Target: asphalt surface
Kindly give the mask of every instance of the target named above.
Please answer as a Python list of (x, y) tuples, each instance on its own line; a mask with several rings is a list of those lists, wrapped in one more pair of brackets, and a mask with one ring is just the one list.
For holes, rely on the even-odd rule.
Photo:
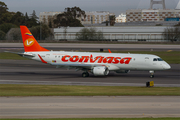
[[(164, 71), (156, 71), (155, 76), (153, 79), (149, 77), (150, 75), (148, 71), (132, 71), (127, 74), (119, 74), (112, 72), (107, 76), (101, 77), (96, 77), (91, 74), (88, 78), (81, 78), (82, 71), (69, 70), (65, 69), (57, 69), (53, 66), (48, 65), (31, 60), (25, 61), (27, 60), (0, 60), (0, 84), (45, 84), (72, 85), (85, 85), (108, 86), (106, 85), (113, 86), (145, 86), (147, 81), (154, 81), (156, 86), (169, 87), (173, 86), (176, 87), (180, 87), (180, 64), (171, 64), (172, 69)], [(120, 50), (124, 51), (133, 50), (141, 50), (139, 51), (145, 50), (164, 51), (173, 50), (180, 51), (180, 45), (172, 45), (150, 44), (100, 44), (66, 43), (40, 43), (40, 45), (48, 49), (57, 50), (76, 50), (83, 51), (94, 50), (98, 51), (100, 47), (106, 50), (109, 48), (112, 50)], [(24, 51), (22, 43), (0, 43), (0, 52), (7, 51), (12, 51), (17, 52)]]
[[(99, 118), (124, 118), (157, 117), (180, 117), (180, 96), (115, 96), (110, 97), (106, 96), (76, 97), (72, 96), (66, 97), (58, 97), (52, 96), (54, 97), (0, 97), (0, 118)], [(4, 60), (0, 59), (0, 84), (30, 84), (53, 85), (79, 85), (102, 86), (146, 86), (146, 81), (154, 81), (155, 86), (168, 87), (180, 87), (180, 64), (171, 64), (171, 69), (164, 71), (157, 71), (155, 74), (155, 78), (149, 78), (150, 75), (148, 71), (132, 71), (127, 74), (119, 74), (111, 72), (108, 76), (102, 77), (96, 77), (91, 74), (89, 78), (81, 78), (82, 71), (69, 70), (65, 69), (57, 69), (53, 66), (48, 65), (31, 60)], [(58, 50), (99, 50), (99, 48), (117, 50), (145, 50), (164, 51), (171, 50), (180, 51), (179, 45), (130, 45), (132, 44), (117, 45), (105, 44), (107, 45), (95, 44), (89, 45), (79, 44), (53, 44), (45, 43), (41, 45), (47, 49)], [(16, 52), (23, 51), (22, 43), (10, 43), (12, 44), (7, 43), (3, 44), (0, 44), (0, 52), (6, 51), (14, 51)]]
[[(180, 51), (180, 45), (170, 45), (152, 44), (93, 44), (73, 43), (40, 43), (41, 46), (47, 48), (45, 49), (54, 50), (72, 50), (77, 51), (75, 50), (82, 51), (99, 51), (101, 49), (105, 50), (112, 49), (110, 50), (127, 51), (166, 51), (171, 50), (176, 51)], [(8, 50), (19, 51), (23, 51), (23, 44), (21, 43), (0, 43), (0, 52), (2, 52)]]
[(0, 97), (0, 118), (139, 118), (144, 117), (148, 118), (161, 117), (180, 117), (180, 96), (110, 96), (112, 97), (104, 96), (79, 97), (70, 96), (66, 97), (62, 96), (58, 97), (53, 96), (51, 97)]
[(85, 78), (81, 77), (82, 71), (75, 71), (75, 69), (71, 69), (69, 70), (61, 68), (57, 68), (54, 66), (49, 65), (35, 61), (31, 60), (5, 60), (1, 59), (0, 62), (0, 84), (32, 84), (53, 85), (79, 85), (100, 86), (146, 86), (146, 82), (149, 81), (154, 81), (155, 85), (155, 86), (166, 87), (180, 87), (180, 65), (178, 64), (171, 64), (171, 68), (170, 70), (162, 71), (156, 71), (154, 75), (156, 76), (154, 78), (150, 78), (150, 76), (149, 71), (132, 71), (128, 74), (124, 73), (120, 73), (110, 72), (109, 76), (97, 77), (90, 73), (90, 77)]

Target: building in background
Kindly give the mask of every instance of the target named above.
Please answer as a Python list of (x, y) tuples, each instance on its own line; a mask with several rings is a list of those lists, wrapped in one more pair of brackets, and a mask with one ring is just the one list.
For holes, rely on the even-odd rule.
[[(169, 18), (174, 18), (172, 19), (170, 20), (178, 20), (180, 19), (175, 19), (180, 17), (180, 11), (179, 7), (180, 5), (180, 1), (178, 4), (176, 8), (177, 9), (166, 9), (165, 4), (165, 0), (158, 1), (152, 0), (151, 0), (150, 5), (150, 9), (137, 9), (127, 10), (126, 13), (126, 21), (129, 22), (133, 22), (146, 21), (150, 22), (155, 21), (166, 21), (168, 17)], [(156, 4), (162, 4), (163, 9), (153, 9), (153, 5)]]
[[(123, 26), (119, 27), (96, 27), (97, 31), (101, 31), (103, 34), (104, 40), (107, 41), (116, 41), (133, 42), (141, 41), (146, 42), (144, 41), (151, 42), (166, 42), (169, 40), (165, 40), (163, 34), (164, 29), (168, 27), (164, 26), (144, 26), (146, 27), (141, 26), (137, 26), (131, 27), (125, 26), (121, 27)], [(54, 40), (64, 40), (64, 36), (68, 41), (77, 41), (76, 38), (76, 33), (80, 31), (80, 30), (84, 28), (84, 27), (68, 27), (67, 29), (62, 27), (60, 28), (54, 28)], [(68, 30), (67, 31), (65, 34), (64, 29)], [(90, 27), (85, 27), (87, 28), (92, 28)]]
[[(86, 13), (86, 17), (84, 18), (80, 18), (82, 17), (76, 18), (79, 19), (82, 24), (99, 24), (106, 21), (109, 21), (109, 16), (114, 15), (116, 14), (105, 11), (94, 11), (90, 12), (84, 12)], [(48, 25), (49, 25), (50, 20), (52, 25), (53, 26), (54, 26), (53, 21), (55, 19), (56, 15), (63, 13), (61, 12), (40, 12), (39, 21), (44, 23)]]
[(111, 13), (107, 11), (93, 11), (89, 12), (85, 12), (86, 14), (86, 18), (85, 19), (81, 18), (81, 20), (80, 20), (82, 24), (99, 24), (104, 22), (109, 21), (109, 16), (114, 15), (116, 14), (112, 13)]
[(141, 20), (142, 18), (142, 10), (138, 9), (134, 9), (136, 10), (127, 10), (126, 13), (126, 22), (132, 22), (143, 21)]
[(52, 25), (52, 27), (54, 27), (54, 25), (53, 21), (55, 18), (55, 16), (63, 12), (40, 12), (39, 19), (40, 22), (45, 24), (49, 25), (50, 21)]
[(165, 21), (166, 18), (179, 18), (180, 16), (180, 10), (174, 10), (176, 9), (172, 10), (168, 9), (163, 10), (165, 9), (154, 10), (150, 10), (142, 9), (144, 10), (138, 9), (140, 10), (127, 10), (126, 13), (126, 21), (129, 22), (147, 21), (149, 22), (154, 21)]
[(122, 13), (121, 12), (121, 16), (120, 14), (117, 18), (116, 16), (116, 21), (115, 22), (117, 23), (126, 22), (126, 15)]

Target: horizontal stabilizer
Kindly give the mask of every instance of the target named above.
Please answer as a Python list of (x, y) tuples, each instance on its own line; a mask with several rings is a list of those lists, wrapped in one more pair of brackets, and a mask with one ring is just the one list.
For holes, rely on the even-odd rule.
[(35, 57), (35, 55), (33, 54), (28, 54), (22, 53), (18, 53), (18, 55), (23, 56), (31, 57)]
[(32, 57), (36, 56), (33, 54), (29, 54), (22, 52), (15, 52), (7, 51), (3, 51), (9, 53), (17, 54), (24, 57), (25, 56)]

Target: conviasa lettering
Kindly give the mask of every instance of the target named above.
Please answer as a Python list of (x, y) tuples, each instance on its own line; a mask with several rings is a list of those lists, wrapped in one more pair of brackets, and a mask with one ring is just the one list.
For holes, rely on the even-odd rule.
[(85, 62), (85, 63), (89, 61), (91, 63), (96, 63), (94, 62), (101, 63), (108, 63), (119, 64), (117, 63), (124, 64), (129, 64), (129, 62), (130, 62), (132, 58), (130, 57), (123, 57), (125, 58), (117, 57), (109, 57), (97, 56), (93, 58), (93, 57), (92, 55), (88, 56), (81, 56), (73, 55), (75, 56), (66, 55), (64, 56), (63, 56), (61, 60), (64, 62), (70, 62), (68, 61), (73, 62)]

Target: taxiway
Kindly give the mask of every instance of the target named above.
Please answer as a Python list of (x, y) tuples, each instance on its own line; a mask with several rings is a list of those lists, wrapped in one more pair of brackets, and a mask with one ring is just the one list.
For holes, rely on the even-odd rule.
[(100, 77), (100, 76), (97, 77), (90, 73), (90, 77), (85, 78), (81, 77), (82, 71), (75, 71), (75, 69), (71, 69), (69, 70), (61, 68), (57, 68), (54, 66), (49, 65), (41, 63), (36, 61), (30, 60), (5, 60), (1, 59), (0, 62), (0, 84), (30, 84), (61, 85), (79, 85), (100, 86), (146, 86), (146, 82), (149, 81), (154, 81), (155, 85), (155, 86), (162, 87), (180, 87), (180, 75), (179, 73), (180, 69), (180, 65), (178, 64), (171, 64), (171, 68), (170, 70), (162, 71), (156, 71), (155, 73), (155, 77), (150, 79), (150, 75), (148, 71), (132, 71), (128, 74), (124, 73), (118, 74), (114, 72), (112, 72), (107, 76)]
[(49, 97), (0, 97), (0, 118), (127, 118), (156, 117), (180, 117), (180, 97), (178, 96), (121, 96), (103, 96), (77, 97), (71, 96), (67, 97), (59, 96), (53, 96)]

